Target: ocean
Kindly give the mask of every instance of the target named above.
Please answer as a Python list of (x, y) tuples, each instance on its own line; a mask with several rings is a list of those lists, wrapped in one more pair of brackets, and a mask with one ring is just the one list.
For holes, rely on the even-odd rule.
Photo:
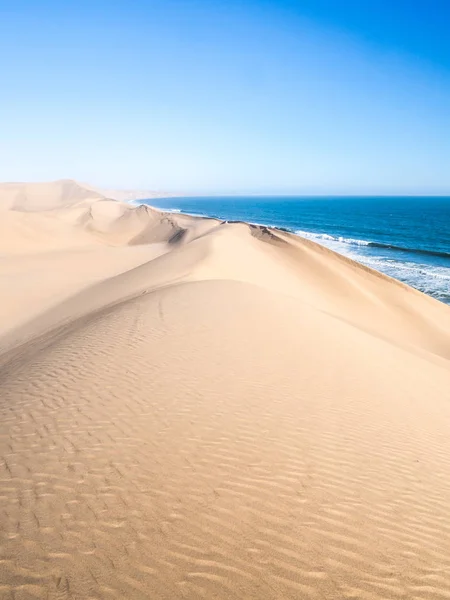
[(164, 210), (179, 211), (194, 215), (215, 217), (225, 220), (238, 220), (284, 228), (294, 233), (319, 243), (335, 251), (397, 279), (445, 303), (450, 304), (450, 197), (330, 197), (326, 198), (284, 197), (195, 197), (152, 199), (144, 202)]

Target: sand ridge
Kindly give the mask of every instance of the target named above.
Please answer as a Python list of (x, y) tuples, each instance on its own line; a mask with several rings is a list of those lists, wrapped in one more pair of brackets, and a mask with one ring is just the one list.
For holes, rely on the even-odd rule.
[(0, 598), (96, 598), (335, 599), (450, 598), (450, 557), (448, 507), (450, 500), (450, 312), (447, 306), (304, 239), (272, 229), (171, 214), (112, 201), (70, 181), (42, 187), (30, 184), (0, 193), (0, 212), (8, 220), (8, 236), (2, 236), (0, 255), (1, 314), (0, 330)]

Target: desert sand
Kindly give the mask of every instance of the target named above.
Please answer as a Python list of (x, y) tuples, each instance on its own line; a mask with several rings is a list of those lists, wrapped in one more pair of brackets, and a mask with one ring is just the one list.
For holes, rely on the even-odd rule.
[(450, 307), (304, 239), (274, 229), (166, 213), (115, 201), (70, 180), (47, 184), (1, 184), (0, 189), (0, 593), (1, 600), (170, 599), (450, 599)]

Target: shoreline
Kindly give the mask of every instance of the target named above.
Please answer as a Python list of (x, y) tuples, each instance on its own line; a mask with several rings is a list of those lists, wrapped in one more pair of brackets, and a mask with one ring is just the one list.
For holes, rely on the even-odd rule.
[[(276, 228), (311, 240), (367, 266), (405, 283), (445, 304), (450, 305), (450, 252), (444, 249), (440, 250), (429, 247), (410, 247), (407, 240), (397, 243), (390, 239), (383, 241), (372, 234), (360, 237), (357, 230), (344, 232), (339, 232), (331, 225), (327, 228), (320, 229), (311, 223), (309, 230), (307, 221), (301, 222), (300, 218), (295, 225), (285, 226), (286, 217), (273, 218), (263, 218), (263, 214), (256, 218), (255, 211), (258, 206), (258, 198), (248, 198), (255, 203), (250, 205), (248, 217), (243, 214), (244, 198), (239, 199), (239, 205), (230, 204), (228, 208), (226, 203), (215, 205), (218, 200), (204, 198), (200, 200), (179, 197), (174, 199), (173, 205), (169, 208), (160, 205), (160, 210), (175, 214), (182, 212), (191, 216), (215, 218), (222, 220), (236, 220), (236, 208), (239, 208), (239, 219), (253, 224)], [(267, 205), (268, 199), (264, 198), (260, 200), (262, 209)], [(198, 211), (187, 210), (186, 206), (194, 207), (198, 203)], [(152, 205), (152, 199), (141, 201)], [(295, 203), (295, 198), (290, 198), (289, 203)], [(221, 209), (217, 215), (218, 205)], [(215, 215), (212, 206), (217, 210)], [(227, 202), (233, 200), (227, 197)], [(322, 198), (322, 202), (328, 199)]]

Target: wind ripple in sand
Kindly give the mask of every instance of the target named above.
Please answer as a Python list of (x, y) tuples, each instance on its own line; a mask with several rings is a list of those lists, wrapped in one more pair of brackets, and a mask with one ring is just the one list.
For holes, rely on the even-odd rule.
[[(434, 327), (438, 316), (447, 317), (448, 308), (313, 246), (289, 247), (290, 236), (272, 239), (259, 229), (255, 239), (243, 225), (227, 225), (90, 288), (24, 327), (35, 336), (25, 345), (5, 351), (0, 361), (0, 599), (177, 598), (450, 599), (449, 504), (450, 431), (449, 373), (443, 341), (446, 331)], [(343, 297), (327, 296), (327, 285), (313, 280), (321, 264), (334, 266), (335, 277), (355, 270), (351, 295), (360, 311), (347, 310), (346, 277), (331, 287)], [(391, 317), (390, 295), (409, 309), (412, 326), (399, 310)], [(365, 302), (379, 315), (379, 323), (367, 321)], [(298, 255), (300, 277), (287, 275)], [(427, 316), (421, 322), (411, 318), (417, 306)], [(223, 255), (224, 249), (233, 247), (237, 254)], [(316, 303), (311, 302), (313, 291), (319, 284)]]

